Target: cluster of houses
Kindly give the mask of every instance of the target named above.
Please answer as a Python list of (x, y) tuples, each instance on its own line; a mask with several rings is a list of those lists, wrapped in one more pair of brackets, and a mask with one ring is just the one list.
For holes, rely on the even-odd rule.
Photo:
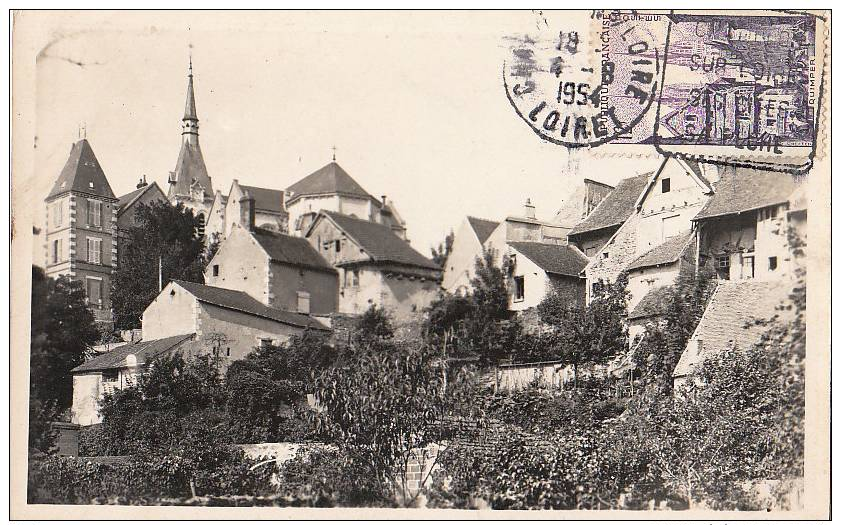
[(390, 200), (372, 196), (334, 161), (283, 190), (244, 185), (235, 179), (226, 195), (214, 189), (202, 156), (191, 69), (182, 126), (181, 149), (166, 191), (142, 178), (135, 191), (120, 197), (115, 196), (89, 142), (83, 138), (73, 145), (66, 164), (46, 200), (46, 271), (49, 276), (68, 275), (84, 284), (90, 307), (99, 323), (111, 322), (111, 277), (119, 263), (120, 245), (140, 203), (164, 201), (189, 207), (202, 221), (205, 242), (219, 246), (204, 270), (204, 284), (169, 281), (143, 313), (141, 330), (125, 332), (123, 339), (74, 369), (73, 423), (87, 425), (99, 422), (98, 403), (104, 393), (133, 384), (148, 362), (167, 352), (197, 353), (212, 351), (226, 364), (242, 358), (259, 345), (278, 344), (306, 331), (337, 332), (346, 318), (361, 314), (373, 304), (387, 309), (398, 321), (416, 318), (442, 291), (460, 295), (469, 291), (476, 259), (489, 249), (510, 259), (510, 310), (528, 317), (550, 289), (560, 290), (571, 304), (586, 305), (603, 283), (615, 280), (622, 271), (629, 275), (628, 329), (635, 340), (663, 316), (664, 298), (680, 273), (710, 266), (721, 281), (675, 372), (675, 382), (685, 381), (705, 356), (729, 346), (754, 344), (758, 336), (755, 319), (772, 318), (790, 291), (797, 267), (806, 261), (791, 245), (790, 229), (806, 241), (806, 186), (788, 174), (709, 165), (675, 158), (666, 158), (655, 172), (622, 179), (615, 187), (587, 179), (574, 189), (551, 220), (537, 220), (534, 206), (527, 200), (522, 214), (497, 221), (467, 216), (457, 231), (443, 269), (410, 245), (406, 224)]

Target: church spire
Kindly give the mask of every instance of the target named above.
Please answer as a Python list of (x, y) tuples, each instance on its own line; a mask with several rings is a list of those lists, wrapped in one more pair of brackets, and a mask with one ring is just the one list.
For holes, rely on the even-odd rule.
[(198, 143), (198, 124), (199, 120), (197, 116), (194, 91), (193, 82), (192, 57), (190, 55), (188, 74), (188, 84), (186, 101), (184, 115), (182, 119), (182, 137), (184, 142), (194, 143)]

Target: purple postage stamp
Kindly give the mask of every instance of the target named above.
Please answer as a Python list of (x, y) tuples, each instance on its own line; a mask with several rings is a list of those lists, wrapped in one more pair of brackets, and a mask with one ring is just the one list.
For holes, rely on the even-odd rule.
[(665, 74), (657, 123), (657, 141), (661, 144), (729, 145), (762, 149), (771, 153), (784, 147), (810, 147), (814, 144), (819, 85), (816, 77), (815, 20), (814, 16), (747, 16), (673, 15), (669, 35)]

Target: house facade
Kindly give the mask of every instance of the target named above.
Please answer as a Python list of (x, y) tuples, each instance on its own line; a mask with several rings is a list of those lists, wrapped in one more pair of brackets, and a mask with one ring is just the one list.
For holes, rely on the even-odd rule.
[(267, 306), (293, 312), (325, 316), (338, 311), (339, 285), (338, 272), (305, 239), (258, 228), (249, 230), (236, 223), (228, 236), (222, 243), (205, 270), (205, 282), (209, 285), (244, 292)]
[[(653, 174), (646, 176), (638, 176), (620, 184), (593, 212), (584, 222), (590, 225), (577, 227), (570, 239), (580, 248), (591, 249), (591, 261), (584, 271), (587, 281), (587, 297), (589, 301), (600, 281), (613, 283), (620, 273), (632, 270), (629, 280), (631, 308), (653, 287), (671, 284), (679, 269), (678, 261), (682, 261), (692, 229), (692, 219), (704, 205), (713, 191), (713, 187), (696, 163), (668, 157)], [(618, 220), (622, 221), (611, 236), (597, 249), (605, 233), (612, 230)]]
[(252, 186), (241, 185), (235, 178), (227, 196), (217, 190), (208, 213), (206, 232), (206, 243), (223, 241), (235, 225), (240, 224), (243, 214), (241, 200), (249, 198), (253, 199), (254, 221), (254, 226), (266, 230), (284, 233), (287, 231), (287, 222), (288, 216), (284, 206), (284, 191)]
[(46, 276), (53, 278), (66, 275), (83, 284), (89, 305), (98, 323), (110, 323), (112, 319), (110, 294), (112, 274), (117, 264), (117, 247), (116, 240), (118, 201), (87, 139), (81, 139), (72, 146), (68, 159), (53, 187), (45, 200), (46, 218), (45, 238), (46, 242), (45, 266)]
[(195, 334), (194, 342), (208, 351), (217, 351), (223, 359), (224, 368), (230, 362), (243, 358), (260, 345), (285, 343), (293, 336), (301, 336), (307, 329), (329, 333), (328, 327), (310, 315), (281, 310), (267, 306), (245, 292), (181, 281), (171, 281), (145, 310), (142, 317), (143, 341), (162, 339), (188, 333)]
[(475, 266), (476, 258), (483, 256), (484, 244), (490, 236), (499, 226), (499, 222), (467, 216), (455, 233), (451, 250), (446, 260), (442, 285), (445, 290), (454, 294), (464, 294), (471, 288), (471, 280), (475, 277)]
[(397, 236), (390, 227), (379, 223), (329, 211), (322, 211), (316, 217), (306, 234), (306, 238), (313, 248), (339, 272), (339, 313), (357, 315), (365, 312), (370, 306), (375, 305), (385, 308), (399, 321), (412, 316), (430, 304), (439, 291), (442, 278), (442, 269), (412, 248), (408, 242)]
[(510, 282), (509, 311), (523, 312), (536, 307), (551, 290), (559, 291), (570, 305), (583, 305), (585, 281), (579, 275), (589, 260), (574, 246), (531, 242), (509, 242), (507, 253), (511, 270), (509, 277)]
[(140, 204), (149, 205), (154, 202), (166, 202), (166, 195), (155, 182), (147, 184), (144, 176), (137, 185), (137, 189), (129, 193), (119, 197), (117, 215), (117, 226), (118, 234), (136, 225), (135, 216), (135, 212)]
[(71, 371), (73, 379), (73, 397), (71, 409), (71, 422), (83, 426), (101, 423), (102, 419), (99, 413), (101, 399), (105, 395), (135, 385), (147, 364), (156, 358), (173, 351), (179, 351), (194, 341), (194, 334), (183, 334), (156, 340), (135, 342), (122, 345), (116, 349), (88, 360)]

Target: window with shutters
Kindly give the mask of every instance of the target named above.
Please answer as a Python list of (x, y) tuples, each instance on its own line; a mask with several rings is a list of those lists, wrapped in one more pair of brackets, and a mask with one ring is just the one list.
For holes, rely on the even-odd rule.
[(87, 222), (88, 226), (100, 227), (102, 222), (102, 202), (94, 200), (87, 199)]
[(55, 203), (52, 207), (53, 219), (53, 223), (54, 227), (59, 227), (62, 225), (63, 215), (63, 200)]
[(102, 258), (102, 240), (97, 238), (87, 238), (87, 262), (94, 264), (101, 264)]
[(515, 276), (513, 282), (514, 280), (514, 302), (524, 301), (524, 276)]
[(88, 277), (86, 280), (86, 291), (89, 304), (101, 306), (102, 302), (102, 283), (101, 279)]

